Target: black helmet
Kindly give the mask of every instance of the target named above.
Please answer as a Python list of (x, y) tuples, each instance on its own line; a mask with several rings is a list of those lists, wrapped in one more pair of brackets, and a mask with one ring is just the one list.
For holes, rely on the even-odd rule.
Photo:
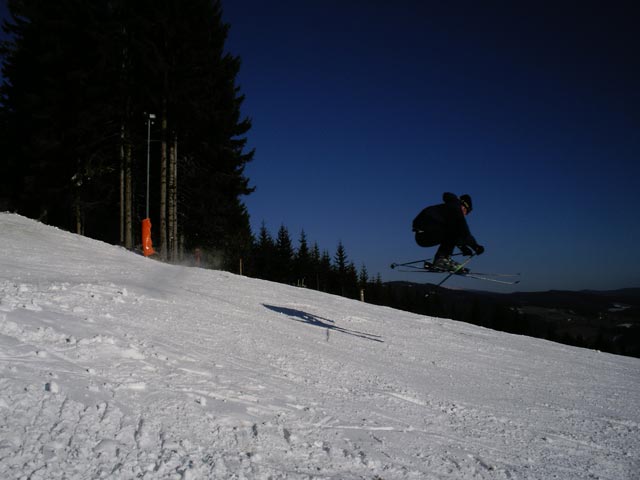
[(469, 214), (472, 210), (472, 200), (469, 194), (464, 194), (460, 196), (460, 201), (461, 205), (465, 207), (467, 211)]

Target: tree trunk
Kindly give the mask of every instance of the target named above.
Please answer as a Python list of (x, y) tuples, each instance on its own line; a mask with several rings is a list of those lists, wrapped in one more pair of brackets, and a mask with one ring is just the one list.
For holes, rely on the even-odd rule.
[(170, 259), (175, 262), (178, 260), (178, 241), (177, 232), (178, 228), (177, 221), (177, 138), (174, 133), (172, 144), (170, 148), (169, 161), (169, 191), (168, 206), (169, 210), (168, 215), (169, 219), (168, 223), (169, 241), (169, 247)]
[(161, 117), (161, 147), (160, 180), (160, 213), (159, 217), (160, 221), (160, 255), (162, 260), (167, 260), (167, 195), (167, 166), (168, 162), (167, 157), (167, 119), (166, 98), (163, 102)]
[(78, 197), (76, 200), (75, 210), (76, 224), (76, 233), (79, 235), (84, 235), (84, 227), (82, 211), (80, 197), (79, 199), (79, 194), (78, 192)]
[(125, 207), (124, 209), (125, 213), (125, 218), (124, 222), (125, 228), (125, 248), (129, 249), (133, 249), (133, 236), (132, 219), (133, 217), (132, 212), (133, 208), (132, 203), (133, 198), (132, 191), (132, 150), (131, 145), (127, 140), (124, 147), (125, 151), (124, 187)]
[(125, 246), (125, 166), (124, 143), (124, 133), (125, 129), (124, 125), (121, 125), (119, 153), (120, 167), (120, 223), (119, 221), (120, 229), (120, 245)]

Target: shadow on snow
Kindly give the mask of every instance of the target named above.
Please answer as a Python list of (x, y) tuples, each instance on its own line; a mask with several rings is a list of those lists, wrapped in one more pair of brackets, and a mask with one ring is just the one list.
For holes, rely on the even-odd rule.
[(335, 325), (334, 321), (329, 319), (310, 314), (303, 311), (290, 308), (263, 304), (264, 307), (270, 310), (287, 316), (295, 320), (311, 325), (329, 330), (333, 330), (358, 337), (382, 343), (383, 341), (380, 336), (362, 332), (346, 329)]

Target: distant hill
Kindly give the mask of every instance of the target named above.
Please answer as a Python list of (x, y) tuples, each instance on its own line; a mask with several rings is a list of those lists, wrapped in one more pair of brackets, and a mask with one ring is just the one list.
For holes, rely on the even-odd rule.
[(600, 291), (593, 290), (569, 291), (556, 290), (533, 292), (498, 293), (475, 290), (462, 290), (437, 287), (433, 285), (408, 282), (389, 282), (384, 285), (389, 291), (390, 304), (397, 308), (402, 308), (422, 314), (443, 316), (503, 331), (543, 338), (567, 344), (601, 350), (626, 355), (640, 357), (640, 288), (628, 288), (616, 290)]

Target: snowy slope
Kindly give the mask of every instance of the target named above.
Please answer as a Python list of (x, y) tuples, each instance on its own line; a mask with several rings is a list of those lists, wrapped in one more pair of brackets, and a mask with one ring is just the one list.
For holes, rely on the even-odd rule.
[(281, 479), (622, 479), (640, 478), (640, 360), (606, 354), (488, 330), (450, 320), (425, 317), (306, 290), (215, 271), (165, 265), (112, 246), (49, 227), (19, 216), (0, 212), (0, 479), (186, 478)]

